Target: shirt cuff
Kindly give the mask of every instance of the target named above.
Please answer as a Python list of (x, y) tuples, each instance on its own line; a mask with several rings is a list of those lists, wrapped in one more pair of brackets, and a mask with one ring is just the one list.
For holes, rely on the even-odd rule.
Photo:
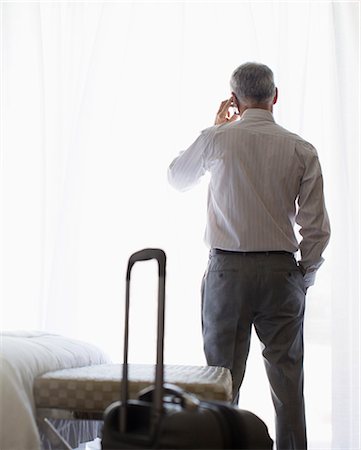
[(299, 266), (303, 275), (305, 284), (306, 289), (307, 288), (313, 285), (314, 285), (315, 281), (316, 275), (317, 270), (313, 268), (305, 270), (301, 264)]

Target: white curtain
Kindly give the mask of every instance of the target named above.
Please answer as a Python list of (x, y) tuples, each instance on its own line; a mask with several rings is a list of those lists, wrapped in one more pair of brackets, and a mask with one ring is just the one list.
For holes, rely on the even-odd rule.
[[(200, 282), (208, 256), (202, 240), (205, 219), (206, 181), (186, 194), (178, 194), (167, 185), (166, 170), (171, 160), (194, 140), (200, 130), (212, 125), (219, 103), (229, 95), (228, 81), (233, 68), (245, 61), (261, 61), (273, 68), (280, 95), (275, 110), (276, 121), (312, 142), (318, 150), (324, 174), (327, 204), (332, 224), (332, 238), (315, 286), (308, 291), (306, 323), (306, 398), (310, 448), (360, 449), (359, 280), (359, 151), (360, 61), (359, 48), (360, 8), (357, 2), (115, 2), (1, 2), (1, 144), (3, 237), (1, 326), (6, 329), (42, 329), (88, 340), (104, 348), (117, 361), (121, 356), (125, 264), (131, 252), (150, 246), (163, 248), (168, 254), (166, 363), (204, 364), (200, 324)], [(154, 346), (155, 267), (150, 264), (134, 269), (131, 347), (133, 361), (152, 362)], [(254, 338), (240, 405), (260, 414), (272, 429), (272, 407), (257, 342)]]

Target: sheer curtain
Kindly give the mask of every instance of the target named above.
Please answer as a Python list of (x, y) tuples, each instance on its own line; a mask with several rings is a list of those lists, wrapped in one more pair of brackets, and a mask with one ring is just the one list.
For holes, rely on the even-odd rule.
[[(164, 247), (168, 255), (166, 363), (204, 364), (200, 325), (200, 282), (209, 254), (202, 241), (205, 216), (206, 180), (187, 194), (178, 194), (167, 185), (166, 170), (173, 157), (191, 143), (201, 129), (211, 125), (220, 101), (229, 95), (228, 76), (238, 64), (249, 60), (265, 62), (273, 69), (280, 94), (274, 117), (279, 123), (306, 138), (317, 147), (324, 173), (327, 203), (332, 225), (332, 238), (315, 286), (308, 291), (306, 326), (306, 395), (310, 448), (360, 449), (359, 280), (359, 94), (360, 65), (359, 48), (360, 7), (357, 2), (118, 2), (10, 2), (1, 4), (1, 135), (3, 237), (1, 322), (4, 329), (43, 329), (91, 341), (106, 349), (116, 361), (121, 355), (125, 263), (132, 252), (146, 246)], [(135, 267), (134, 279), (131, 344), (133, 361), (152, 362), (155, 267)], [(272, 431), (273, 412), (258, 345), (254, 338), (240, 404), (264, 417)]]

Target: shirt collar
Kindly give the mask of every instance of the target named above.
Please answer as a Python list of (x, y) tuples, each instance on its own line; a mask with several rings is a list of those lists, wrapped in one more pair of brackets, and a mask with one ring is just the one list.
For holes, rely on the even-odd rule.
[(275, 120), (272, 112), (269, 111), (261, 108), (247, 108), (243, 113), (241, 117), (241, 120), (248, 119), (260, 119), (272, 122), (275, 122)]

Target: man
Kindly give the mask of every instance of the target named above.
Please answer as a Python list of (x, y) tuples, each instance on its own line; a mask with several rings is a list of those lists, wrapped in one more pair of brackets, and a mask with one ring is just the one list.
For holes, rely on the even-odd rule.
[[(207, 221), (205, 240), (211, 249), (209, 262), (202, 284), (202, 317), (204, 348), (208, 364), (227, 367), (232, 371), (234, 403), (238, 402), (238, 393), (244, 376), (253, 325), (262, 345), (264, 360), (276, 414), (276, 440), (278, 449), (306, 449), (307, 445), (303, 389), (303, 325), (306, 291), (314, 282), (316, 271), (323, 262), (322, 253), (329, 241), (330, 227), (324, 201), (322, 175), (316, 150), (311, 144), (276, 124), (272, 112), (278, 94), (271, 71), (267, 66), (256, 63), (247, 63), (237, 67), (230, 80), (232, 96), (222, 103), (216, 116), (215, 125), (203, 131), (196, 141), (172, 162), (168, 171), (169, 182), (177, 189), (184, 190), (195, 184), (207, 170), (211, 175), (209, 187)], [(301, 242), (297, 241), (294, 228), (296, 222), (300, 226)], [(301, 257), (297, 263), (294, 255), (299, 249)], [(239, 109), (232, 113), (232, 108)]]

